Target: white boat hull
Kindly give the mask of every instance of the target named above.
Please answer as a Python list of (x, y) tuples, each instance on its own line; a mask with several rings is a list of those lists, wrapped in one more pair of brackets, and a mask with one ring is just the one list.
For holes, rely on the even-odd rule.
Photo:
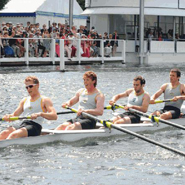
[[(98, 128), (100, 129), (81, 130), (77, 130), (63, 131), (44, 129), (42, 130), (42, 134), (46, 134), (39, 136), (22, 138), (7, 140), (0, 141), (0, 148), (6, 147), (10, 145), (31, 145), (47, 143), (56, 142), (54, 141), (73, 142), (78, 141), (86, 138), (105, 137), (107, 137), (119, 135), (123, 135), (126, 134), (122, 132), (115, 129), (108, 130), (110, 129), (107, 128)], [(126, 124), (116, 125), (122, 127), (123, 127), (134, 132), (146, 132), (151, 131), (151, 132), (166, 128), (170, 128), (171, 127), (163, 123), (159, 123), (159, 125), (156, 123), (140, 123), (138, 124)], [(185, 125), (185, 118), (179, 118), (181, 119), (169, 120), (174, 122), (181, 125)], [(99, 122), (97, 125), (100, 126)]]

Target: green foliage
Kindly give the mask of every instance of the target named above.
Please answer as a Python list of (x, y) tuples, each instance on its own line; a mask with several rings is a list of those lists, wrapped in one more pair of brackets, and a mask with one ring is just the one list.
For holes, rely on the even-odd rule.
[(7, 4), (9, 0), (0, 0), (0, 10), (2, 10), (6, 4)]
[(84, 11), (85, 8), (85, 0), (77, 0), (78, 3)]

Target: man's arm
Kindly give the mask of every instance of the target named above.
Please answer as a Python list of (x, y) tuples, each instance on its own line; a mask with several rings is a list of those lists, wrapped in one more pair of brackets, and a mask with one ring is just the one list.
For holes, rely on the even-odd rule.
[(150, 96), (147, 94), (145, 94), (143, 98), (143, 102), (141, 106), (135, 106), (137, 105), (129, 106), (129, 108), (132, 108), (145, 113), (147, 112), (150, 101)]
[(25, 98), (21, 100), (18, 106), (15, 111), (11, 114), (6, 114), (8, 115), (3, 116), (3, 118), (5, 121), (9, 121), (9, 118), (12, 117), (18, 116), (22, 114), (23, 110), (23, 106), (24, 104)]
[(153, 95), (151, 97), (150, 104), (155, 104), (155, 100), (163, 93), (164, 93), (165, 90), (167, 86), (167, 84), (163, 84), (165, 85), (162, 85), (160, 89)]
[(45, 108), (47, 112), (43, 112), (35, 113), (31, 115), (31, 119), (36, 119), (38, 117), (42, 117), (48, 120), (57, 120), (57, 114), (53, 106), (53, 104), (51, 100), (51, 99), (46, 97), (46, 98), (43, 99), (43, 104), (44, 110)]
[(68, 101), (62, 104), (62, 107), (65, 108), (66, 106), (70, 107), (77, 103), (79, 100), (80, 92), (83, 90), (81, 89), (79, 90), (78, 90), (74, 97), (73, 97)]
[(173, 101), (176, 101), (180, 99), (185, 100), (185, 85), (183, 84), (181, 84), (181, 95), (179, 96), (175, 96), (173, 99)]
[(112, 98), (109, 102), (110, 105), (112, 105), (118, 100), (121, 98), (128, 97), (129, 95), (133, 90), (134, 89), (128, 89), (128, 90), (122, 93), (116, 95), (112, 97)]

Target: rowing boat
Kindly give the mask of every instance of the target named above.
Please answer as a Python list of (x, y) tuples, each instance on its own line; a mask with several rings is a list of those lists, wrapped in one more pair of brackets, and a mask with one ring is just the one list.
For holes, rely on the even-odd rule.
[[(4, 140), (0, 141), (0, 148), (6, 147), (12, 145), (34, 145), (39, 144), (50, 143), (58, 141), (67, 142), (73, 142), (81, 140), (88, 138), (103, 138), (107, 137), (125, 135), (125, 133), (121, 132), (118, 130), (114, 129), (110, 129), (102, 127), (102, 124), (98, 123), (97, 122), (97, 127), (96, 129), (84, 130), (71, 130), (65, 131), (61, 130), (42, 129), (42, 132), (40, 136), (38, 136), (22, 138), (8, 140)], [(174, 128), (162, 123), (154, 123), (150, 122), (148, 123), (128, 124), (119, 124), (118, 126), (123, 128), (127, 128), (129, 130), (139, 133), (153, 132), (158, 131), (165, 128)], [(175, 123), (182, 125), (185, 125), (185, 118), (181, 118), (172, 120)], [(143, 118), (142, 119), (142, 120), (147, 121), (149, 121), (149, 119)]]

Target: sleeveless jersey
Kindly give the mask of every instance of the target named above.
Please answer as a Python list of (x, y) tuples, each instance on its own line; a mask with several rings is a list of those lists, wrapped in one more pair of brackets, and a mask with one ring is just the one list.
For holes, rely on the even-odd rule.
[[(30, 100), (31, 98), (32, 97), (27, 97), (25, 100), (23, 108), (24, 113), (23, 111), (23, 114), (25, 116), (29, 116), (34, 113), (43, 112), (45, 111), (43, 110), (41, 104), (42, 106), (42, 98), (41, 96), (36, 100), (34, 102)], [(32, 120), (35, 122), (41, 125), (41, 127), (44, 120), (44, 118), (42, 117), (37, 117), (39, 118)]]
[(98, 94), (100, 94), (100, 93), (99, 89), (98, 92), (95, 93), (90, 95), (87, 94), (87, 90), (86, 89), (82, 89), (82, 92), (80, 93), (79, 102), (79, 108), (84, 109), (95, 109), (96, 107), (96, 103), (95, 99)]
[(127, 106), (136, 105), (137, 106), (141, 106), (143, 102), (143, 97), (145, 93), (145, 92), (142, 94), (138, 96), (136, 95), (134, 90), (129, 94)]
[[(180, 96), (181, 94), (180, 90), (181, 84), (179, 84), (176, 88), (172, 88), (171, 84), (169, 82), (165, 90), (164, 95), (164, 99), (171, 99), (175, 96)], [(181, 108), (183, 101), (181, 98), (180, 100), (179, 100), (175, 102), (167, 102), (166, 101), (165, 106), (169, 106), (167, 105), (171, 106), (181, 109)]]

